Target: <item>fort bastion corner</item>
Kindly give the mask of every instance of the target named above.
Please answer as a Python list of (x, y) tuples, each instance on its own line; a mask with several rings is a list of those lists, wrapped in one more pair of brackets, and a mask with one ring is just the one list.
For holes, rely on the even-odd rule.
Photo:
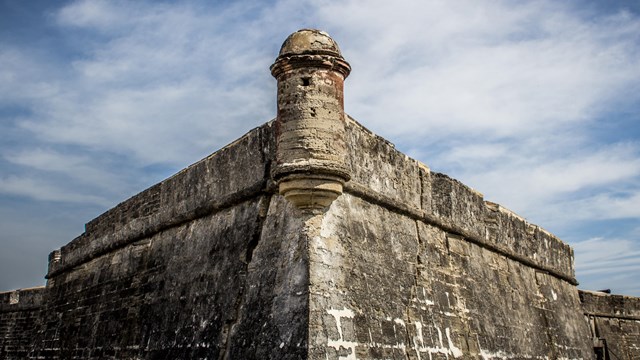
[(640, 359), (640, 298), (577, 290), (572, 249), (558, 238), (498, 204), (486, 201), (481, 193), (399, 152), (390, 142), (372, 133), (344, 112), (344, 82), (352, 69), (334, 40), (325, 32), (304, 28), (288, 36), (270, 70), (277, 82), (277, 117), (202, 160), (125, 201), (86, 224), (84, 233), (50, 254), (46, 286), (0, 293), (0, 358), (7, 359), (471, 359)]

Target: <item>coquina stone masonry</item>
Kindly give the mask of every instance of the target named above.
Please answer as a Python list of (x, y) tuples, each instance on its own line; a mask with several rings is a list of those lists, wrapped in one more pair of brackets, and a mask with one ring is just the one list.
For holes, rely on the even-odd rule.
[(39, 329), (42, 303), (43, 301), (44, 287), (24, 289), (0, 293), (0, 359), (24, 359), (28, 357), (29, 352), (33, 345), (33, 340), (36, 336)]
[(46, 287), (0, 293), (0, 359), (312, 359), (317, 360), (394, 359), (638, 359), (640, 299), (577, 290), (572, 249), (556, 237), (500, 205), (485, 201), (482, 194), (397, 151), (390, 142), (375, 135), (343, 112), (343, 84), (350, 70), (335, 41), (322, 31), (303, 29), (288, 37), (270, 70), (278, 82), (278, 117), (195, 164), (123, 202), (85, 225), (85, 232), (50, 255)]
[(640, 359), (640, 298), (618, 295), (610, 295), (604, 292), (580, 291), (580, 298), (585, 316), (590, 325), (591, 335), (594, 340), (594, 349), (599, 359)]

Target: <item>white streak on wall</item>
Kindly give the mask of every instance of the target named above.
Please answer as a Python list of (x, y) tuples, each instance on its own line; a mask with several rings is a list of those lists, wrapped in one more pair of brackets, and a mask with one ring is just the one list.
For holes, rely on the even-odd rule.
[(440, 327), (435, 326), (436, 329), (438, 333), (439, 343), (441, 348), (443, 348), (444, 347), (443, 342), (442, 333), (440, 329), (438, 328)]
[[(423, 286), (422, 290), (423, 300), (416, 297), (413, 298), (412, 301), (417, 303), (426, 305), (427, 306), (432, 306), (435, 304), (434, 301), (430, 300), (426, 298), (427, 296), (425, 288)], [(422, 309), (426, 309), (426, 307), (421, 307)]]
[(461, 350), (454, 345), (451, 339), (450, 334), (450, 329), (447, 327), (445, 330), (446, 335), (448, 342), (448, 346), (454, 358), (457, 358), (462, 356), (463, 354)]
[[(420, 348), (424, 346), (424, 340), (422, 330), (422, 326), (421, 322), (417, 321), (413, 323), (416, 329), (416, 335), (413, 340), (414, 340), (414, 348)], [(420, 344), (417, 344), (419, 340)]]
[(330, 309), (326, 312), (334, 317), (336, 324), (339, 337), (340, 338), (336, 340), (328, 339), (327, 345), (334, 348), (339, 351), (341, 347), (346, 349), (350, 349), (350, 353), (346, 357), (340, 356), (340, 359), (351, 360), (357, 360), (355, 353), (355, 347), (357, 346), (357, 342), (345, 341), (343, 337), (341, 322), (342, 318), (353, 318), (354, 314), (352, 310), (344, 308), (342, 310), (336, 309)]
[(348, 309), (344, 308), (342, 310), (334, 309), (327, 310), (327, 314), (328, 313), (333, 316), (336, 322), (337, 330), (338, 331), (340, 340), (344, 339), (343, 338), (341, 323), (341, 320), (343, 317), (348, 318), (353, 318), (354, 316), (354, 312)]
[[(415, 351), (418, 360), (422, 360), (422, 354), (427, 353), (432, 360), (432, 354), (441, 354), (447, 357), (451, 356), (455, 358), (461, 357), (463, 354), (459, 348), (455, 346), (451, 338), (450, 329), (446, 327), (445, 331), (447, 342), (445, 345), (442, 332), (439, 327), (434, 326), (438, 334), (439, 346), (426, 346), (423, 331), (423, 324), (419, 321), (413, 321), (407, 325), (403, 319), (397, 318), (393, 319), (394, 324), (405, 326), (405, 331), (408, 331), (407, 326), (413, 325), (415, 329), (415, 335), (412, 340), (413, 344), (406, 344), (402, 342), (394, 344), (385, 344), (374, 342), (370, 329), (368, 330), (369, 336), (369, 343), (361, 343), (354, 341), (349, 341), (345, 340), (342, 328), (342, 320), (345, 318), (354, 318), (354, 311), (344, 308), (342, 309), (330, 309), (326, 312), (333, 316), (335, 320), (338, 334), (338, 339), (327, 339), (327, 346), (338, 350), (343, 349), (349, 350), (349, 354), (345, 356), (338, 356), (342, 360), (357, 360), (355, 351), (357, 346), (369, 348), (396, 349), (405, 351), (409, 348)], [(385, 317), (386, 321), (391, 321), (392, 317)], [(494, 355), (485, 352), (483, 356), (488, 355)]]
[[(413, 337), (413, 349), (418, 349), (424, 345), (424, 343), (422, 331), (422, 324), (418, 321), (416, 321), (412, 324), (414, 324), (416, 332), (416, 336)], [(421, 359), (420, 351), (416, 351), (416, 353), (418, 360), (422, 360)], [(420, 342), (419, 346), (418, 344), (418, 339)]]
[[(523, 355), (518, 355), (502, 351), (494, 352), (490, 352), (484, 349), (480, 349), (480, 354), (482, 359), (486, 360), (503, 359), (503, 360), (520, 358), (534, 359), (543, 360), (550, 360), (548, 356), (534, 356), (525, 354)], [(562, 360), (585, 360), (582, 358), (577, 358), (559, 357), (553, 359)]]

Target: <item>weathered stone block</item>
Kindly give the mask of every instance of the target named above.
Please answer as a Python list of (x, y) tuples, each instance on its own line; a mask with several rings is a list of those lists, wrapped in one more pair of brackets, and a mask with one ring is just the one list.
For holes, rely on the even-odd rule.
[(450, 224), (454, 224), (472, 236), (481, 238), (484, 233), (485, 206), (482, 194), (466, 186), (458, 181), (440, 173), (431, 173), (431, 184), (432, 202), (431, 206), (434, 215)]
[(351, 181), (360, 184), (373, 191), (411, 208), (420, 209), (422, 205), (421, 197), (422, 195), (421, 168), (424, 172), (424, 166), (420, 166), (418, 162), (401, 153), (388, 141), (372, 133), (354, 120), (350, 118), (346, 125), (348, 146), (351, 151), (349, 152), (351, 173)]
[(570, 281), (575, 283), (573, 263), (573, 250), (566, 244), (548, 232), (537, 226), (530, 223), (511, 211), (495, 203), (486, 202), (486, 236), (487, 244), (530, 264), (536, 266), (545, 271), (550, 271)]

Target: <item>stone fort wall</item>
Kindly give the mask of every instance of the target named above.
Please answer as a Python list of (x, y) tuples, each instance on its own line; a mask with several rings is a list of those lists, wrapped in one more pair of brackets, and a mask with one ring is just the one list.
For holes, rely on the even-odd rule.
[(572, 249), (556, 237), (497, 204), (485, 201), (480, 193), (398, 152), (392, 144), (371, 132), (343, 113), (343, 82), (350, 69), (334, 41), (323, 32), (305, 29), (290, 35), (271, 69), (278, 82), (278, 117), (203, 160), (131, 198), (86, 224), (86, 232), (50, 255), (46, 288), (0, 293), (0, 355), (7, 359), (332, 359), (590, 359), (637, 359), (640, 300), (577, 291)]
[[(352, 176), (341, 196), (323, 213), (303, 213), (277, 193), (268, 176), (273, 158), (274, 123), (268, 123), (211, 156), (126, 201), (86, 225), (86, 232), (51, 255), (47, 288), (19, 291), (19, 302), (12, 293), (1, 294), (2, 354), (6, 359), (33, 358), (121, 359), (125, 358), (334, 359), (541, 358), (594, 358), (594, 338), (605, 338), (611, 351), (633, 360), (638, 343), (637, 318), (640, 307), (636, 298), (622, 297), (623, 302), (606, 302), (614, 296), (578, 292), (575, 286), (571, 248), (547, 232), (498, 205), (484, 201), (481, 194), (397, 151), (391, 144), (350, 119), (346, 123), (346, 142), (351, 151), (347, 161)], [(594, 321), (599, 333), (592, 333)]]
[(590, 334), (582, 312), (573, 274), (573, 256), (571, 248), (552, 235), (494, 203), (485, 202), (481, 194), (442, 174), (432, 173), (427, 167), (397, 151), (390, 143), (368, 131), (354, 121), (347, 122), (352, 180), (345, 185), (345, 193), (321, 216), (310, 220), (315, 230), (310, 235), (310, 328), (319, 330), (310, 334), (310, 351), (312, 359), (413, 359), (462, 358), (587, 359), (593, 356)]

